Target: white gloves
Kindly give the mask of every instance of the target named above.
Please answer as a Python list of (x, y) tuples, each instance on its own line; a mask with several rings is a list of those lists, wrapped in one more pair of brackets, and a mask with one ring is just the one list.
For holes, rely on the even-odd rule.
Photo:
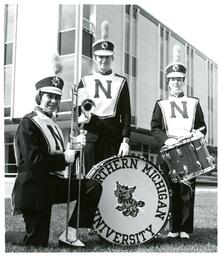
[(129, 154), (129, 144), (127, 142), (123, 141), (120, 146), (118, 154), (120, 156), (124, 156)]
[(83, 148), (86, 144), (86, 136), (85, 136), (87, 132), (86, 130), (80, 130), (80, 135), (71, 138), (72, 148), (75, 148), (76, 150), (76, 146), (77, 144), (77, 149)]
[(65, 162), (68, 163), (73, 163), (75, 159), (75, 157), (76, 151), (71, 149), (70, 148), (70, 142), (69, 144), (68, 142), (67, 147), (64, 153)]
[(193, 129), (192, 132), (193, 136), (199, 138), (203, 138), (204, 136), (205, 135), (198, 130)]
[(67, 147), (64, 153), (64, 155), (66, 163), (73, 163), (75, 159), (76, 150), (78, 150), (82, 148), (86, 145), (86, 136), (85, 136), (87, 131), (83, 130), (80, 130), (81, 134), (75, 137), (73, 137), (71, 138), (71, 142), (72, 143), (68, 142)]
[(179, 141), (178, 140), (174, 138), (170, 138), (168, 139), (163, 143), (167, 146), (170, 146), (175, 144)]

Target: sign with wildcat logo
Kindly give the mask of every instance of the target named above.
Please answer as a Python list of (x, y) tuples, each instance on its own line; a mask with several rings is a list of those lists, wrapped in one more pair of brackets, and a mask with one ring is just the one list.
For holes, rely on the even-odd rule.
[(166, 180), (161, 172), (150, 162), (136, 156), (127, 156), (123, 157), (112, 157), (105, 160), (96, 165), (88, 174), (87, 178), (95, 179), (102, 184), (103, 190), (98, 209), (96, 212), (93, 225), (98, 234), (106, 240), (115, 244), (130, 246), (147, 242), (158, 236), (165, 226), (168, 220), (170, 213), (170, 191)]

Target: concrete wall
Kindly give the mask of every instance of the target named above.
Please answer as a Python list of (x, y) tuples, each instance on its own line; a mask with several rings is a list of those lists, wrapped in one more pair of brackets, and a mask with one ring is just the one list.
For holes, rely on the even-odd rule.
[(139, 21), (138, 46), (138, 81), (136, 89), (137, 93), (136, 103), (136, 107), (137, 127), (140, 128), (150, 129), (150, 123), (153, 110), (155, 102), (158, 97), (158, 78), (159, 74), (158, 65), (158, 27), (153, 23), (141, 15)]

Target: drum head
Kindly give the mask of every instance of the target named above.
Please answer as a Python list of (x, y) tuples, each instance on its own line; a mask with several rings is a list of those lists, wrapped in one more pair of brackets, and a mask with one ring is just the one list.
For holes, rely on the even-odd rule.
[(116, 244), (125, 245), (129, 246), (146, 242), (156, 237), (166, 224), (169, 216), (170, 206), (170, 195), (167, 183), (163, 176), (153, 164), (136, 156), (127, 156), (125, 157), (113, 157), (106, 160), (95, 166), (88, 174), (87, 178), (95, 179), (101, 183), (103, 187), (103, 191), (94, 220), (94, 227), (101, 237), (110, 242)]

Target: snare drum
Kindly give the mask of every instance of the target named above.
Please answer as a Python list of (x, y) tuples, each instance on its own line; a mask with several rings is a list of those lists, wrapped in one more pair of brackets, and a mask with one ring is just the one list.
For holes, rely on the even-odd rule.
[(202, 174), (209, 172), (215, 168), (214, 159), (209, 153), (207, 148), (205, 139), (201, 137), (201, 138), (192, 136), (192, 138), (188, 138), (183, 140), (176, 144), (171, 146), (164, 146), (161, 150), (161, 154), (163, 158), (166, 162), (170, 170), (169, 175), (173, 182), (184, 182), (196, 177)]
[(165, 226), (168, 220), (170, 213), (170, 192), (166, 179), (160, 171), (151, 163), (139, 157), (133, 156), (126, 156), (122, 157), (112, 157), (105, 160), (98, 164), (88, 173), (87, 178), (94, 179), (98, 181), (102, 184), (103, 190), (99, 204), (95, 216), (93, 226), (99, 235), (106, 240), (114, 244), (130, 246), (147, 242), (158, 236)]

